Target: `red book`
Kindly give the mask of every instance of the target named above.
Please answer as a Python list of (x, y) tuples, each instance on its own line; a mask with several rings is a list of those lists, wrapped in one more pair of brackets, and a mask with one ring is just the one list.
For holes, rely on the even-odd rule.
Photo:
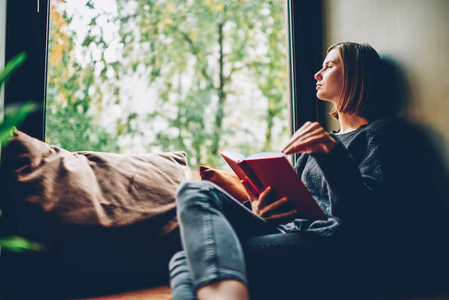
[(297, 210), (300, 217), (306, 219), (319, 220), (326, 220), (327, 217), (296, 173), (285, 154), (281, 153), (263, 153), (255, 154), (245, 158), (243, 154), (225, 151), (219, 152), (231, 168), (241, 180), (246, 180), (251, 186), (255, 195), (258, 196), (267, 187), (271, 186), (274, 199), (279, 199), (286, 196), (293, 208)]

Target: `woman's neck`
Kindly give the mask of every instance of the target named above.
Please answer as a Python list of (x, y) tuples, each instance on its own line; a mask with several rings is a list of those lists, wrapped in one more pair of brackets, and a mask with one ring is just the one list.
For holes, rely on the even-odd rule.
[(360, 126), (368, 124), (369, 122), (367, 119), (354, 114), (340, 113), (339, 112), (339, 117), (340, 129), (339, 133), (341, 134), (353, 131), (359, 128)]

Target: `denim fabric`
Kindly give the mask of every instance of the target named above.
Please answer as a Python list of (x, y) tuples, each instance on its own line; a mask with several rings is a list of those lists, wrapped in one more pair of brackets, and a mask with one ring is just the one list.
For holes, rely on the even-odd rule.
[(197, 299), (195, 290), (187, 263), (185, 251), (179, 251), (174, 255), (170, 261), (169, 265), (170, 273), (170, 286), (172, 293), (172, 299), (194, 300)]
[(281, 231), (252, 212), (215, 184), (205, 181), (184, 183), (179, 189), (177, 195), (177, 204), (178, 220), (180, 224), (181, 239), (184, 250), (175, 254), (170, 263), (170, 280), (174, 300), (179, 299), (195, 299), (196, 289), (216, 281), (227, 279), (234, 279), (247, 284), (247, 276), (244, 255), (240, 240), (256, 236), (277, 233), (281, 233)]

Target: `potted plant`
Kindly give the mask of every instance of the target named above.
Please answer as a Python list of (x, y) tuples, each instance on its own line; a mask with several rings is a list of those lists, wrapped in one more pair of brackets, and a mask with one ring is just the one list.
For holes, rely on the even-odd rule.
[[(15, 127), (19, 125), (34, 108), (33, 102), (26, 102), (24, 104), (2, 108), (0, 111), (0, 141), (1, 149), (7, 145), (13, 134)], [(14, 236), (0, 236), (0, 256), (2, 251), (9, 251), (20, 252), (41, 250), (42, 246), (39, 244), (31, 242), (21, 237), (13, 235)], [(26, 57), (26, 53), (21, 53), (7, 63), (4, 69), (0, 71), (0, 88), (3, 86), (11, 74), (24, 63)], [(1, 216), (1, 210), (0, 212), (0, 218)]]

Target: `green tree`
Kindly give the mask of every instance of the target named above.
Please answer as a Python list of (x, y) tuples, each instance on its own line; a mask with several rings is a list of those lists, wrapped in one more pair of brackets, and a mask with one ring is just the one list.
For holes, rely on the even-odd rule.
[(84, 150), (101, 151), (119, 151), (115, 137), (115, 133), (109, 133), (98, 121), (98, 117), (102, 111), (102, 98), (103, 94), (99, 88), (107, 82), (106, 78), (98, 78), (94, 73), (96, 61), (92, 60), (90, 64), (83, 67), (77, 60), (75, 52), (74, 33), (67, 27), (72, 20), (66, 13), (59, 10), (56, 5), (64, 1), (52, 2), (50, 20), (49, 49), (50, 47), (48, 70), (47, 99), (46, 141), (52, 144), (58, 145), (72, 151)]
[[(284, 12), (284, 3), (280, 1), (246, 0), (193, 0), (189, 1), (161, 0), (115, 0), (116, 12), (102, 10), (95, 1), (89, 0), (86, 5), (94, 13), (82, 45), (74, 45), (75, 32), (70, 32), (71, 17), (61, 13), (59, 24), (52, 20), (54, 26), (50, 34), (51, 54), (52, 70), (48, 82), (53, 92), (48, 94), (54, 99), (53, 107), (49, 107), (49, 132), (58, 131), (58, 143), (64, 147), (76, 140), (75, 144), (111, 151), (125, 151), (128, 144), (140, 140), (147, 152), (156, 149), (165, 151), (182, 150), (187, 152), (192, 168), (201, 164), (222, 165), (222, 161), (217, 152), (222, 149), (237, 149), (245, 154), (276, 149), (273, 145), (279, 144), (279, 136), (287, 135), (286, 62)], [(107, 129), (94, 121), (106, 119), (100, 116), (114, 105), (123, 114), (108, 123)], [(149, 93), (142, 93), (137, 104), (131, 100), (132, 84), (144, 81)], [(84, 61), (90, 61), (89, 66), (81, 67), (80, 58), (73, 54), (81, 46)], [(105, 38), (106, 26), (118, 28), (113, 38)], [(72, 119), (71, 125), (60, 127), (61, 120)], [(68, 127), (75, 128), (78, 133), (67, 133)], [(118, 50), (114, 52), (110, 46), (114, 41)], [(57, 141), (55, 137), (50, 137), (49, 142)], [(66, 26), (67, 30), (56, 29)], [(88, 139), (95, 137), (95, 142)]]
[[(276, 118), (284, 118), (284, 134), (287, 126), (285, 43), (285, 26), (283, 20), (283, 3), (278, 1), (169, 1), (165, 0), (153, 1), (131, 1), (117, 0), (119, 14), (116, 21), (120, 23), (121, 41), (124, 45), (124, 57), (129, 58), (118, 65), (120, 75), (130, 70), (134, 71), (144, 64), (141, 76), (148, 76), (149, 85), (158, 81), (160, 111), (147, 117), (150, 119), (163, 116), (169, 123), (169, 127), (178, 129), (176, 137), (164, 128), (158, 134), (155, 142), (163, 146), (163, 150), (187, 149), (194, 165), (205, 163), (217, 164), (218, 150), (228, 146), (226, 141), (234, 139), (237, 131), (243, 129), (238, 126), (225, 126), (224, 121), (227, 117), (242, 114), (240, 106), (228, 106), (228, 97), (237, 95), (241, 92), (235, 82), (242, 75), (252, 79), (268, 101), (265, 113), (259, 117), (265, 120), (266, 131), (262, 148), (257, 149), (256, 145), (243, 150), (250, 152), (272, 149), (272, 128)], [(241, 140), (241, 147), (245, 148), (247, 141)]]

